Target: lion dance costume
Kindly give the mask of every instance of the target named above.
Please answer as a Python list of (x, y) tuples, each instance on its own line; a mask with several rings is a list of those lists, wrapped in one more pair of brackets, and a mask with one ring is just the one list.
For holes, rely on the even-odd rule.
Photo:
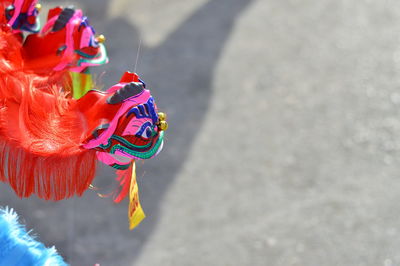
[(76, 195), (80, 196), (90, 187), (95, 175), (96, 163), (100, 161), (116, 169), (120, 190), (115, 196), (115, 201), (119, 202), (129, 194), (130, 201), (129, 210), (130, 228), (133, 229), (144, 217), (139, 201), (135, 172), (135, 161), (155, 157), (163, 147), (164, 131), (167, 127), (166, 114), (158, 112), (156, 104), (145, 84), (136, 73), (124, 72), (120, 81), (106, 91), (95, 90), (89, 70), (90, 67), (107, 63), (108, 59), (104, 43), (104, 35), (97, 36), (80, 9), (56, 7), (50, 10), (45, 24), (40, 28), (38, 17), (40, 6), (36, 0), (0, 0), (0, 54), (0, 181), (8, 183), (19, 197), (28, 197), (33, 194), (46, 200), (61, 200)]

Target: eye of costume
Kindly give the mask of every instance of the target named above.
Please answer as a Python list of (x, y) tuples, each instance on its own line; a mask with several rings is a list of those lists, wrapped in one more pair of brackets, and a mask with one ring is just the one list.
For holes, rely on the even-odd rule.
[(15, 12), (15, 7), (12, 5), (11, 5), (7, 7), (6, 10), (5, 14), (7, 19), (9, 19), (7, 20), (11, 19)]
[(154, 126), (149, 122), (147, 122), (141, 126), (139, 131), (136, 133), (136, 137), (137, 136), (149, 139), (149, 138), (153, 136), (153, 128)]

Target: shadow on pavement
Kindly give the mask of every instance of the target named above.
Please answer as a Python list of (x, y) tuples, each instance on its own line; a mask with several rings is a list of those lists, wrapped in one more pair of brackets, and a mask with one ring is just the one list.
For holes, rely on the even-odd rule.
[[(57, 203), (48, 203), (34, 198), (21, 201), (17, 201), (14, 196), (7, 192), (1, 196), (2, 204), (14, 205), (30, 226), (35, 227), (45, 241), (54, 244), (72, 265), (89, 265), (98, 262), (105, 265), (128, 265), (140, 255), (143, 246), (156, 227), (163, 198), (186, 159), (197, 134), (201, 130), (213, 93), (211, 89), (216, 65), (237, 18), (252, 1), (248, 0), (211, 0), (201, 7), (188, 19), (181, 24), (165, 41), (155, 48), (142, 46), (138, 71), (151, 90), (160, 110), (168, 114), (169, 127), (163, 152), (157, 158), (144, 162), (148, 173), (143, 179), (143, 166), (139, 162), (138, 167), (139, 186), (141, 191), (141, 201), (148, 218), (133, 232), (128, 232), (126, 217), (127, 204), (114, 205), (112, 210), (104, 209), (102, 221), (97, 227), (102, 228), (94, 233), (90, 230), (93, 215), (83, 213), (84, 208), (99, 208), (98, 198), (88, 193), (81, 199), (74, 199)], [(105, 34), (108, 39), (107, 46), (111, 62), (99, 71), (106, 70), (103, 83), (107, 87), (118, 81), (125, 69), (133, 70), (139, 39), (138, 30), (122, 17), (109, 21), (104, 20), (108, 6), (113, 3), (106, 0), (88, 0), (80, 2), (97, 31)], [(57, 228), (52, 229), (50, 225), (43, 224), (43, 212), (50, 210), (54, 217), (45, 217), (51, 221), (65, 217), (56, 226), (60, 228), (66, 226), (63, 238)], [(110, 170), (101, 170), (96, 181), (96, 186), (107, 186), (111, 181)], [(121, 215), (122, 225), (109, 221), (111, 216)], [(96, 246), (82, 244), (91, 241), (82, 241), (78, 238), (92, 238)], [(26, 209), (41, 210), (40, 215), (32, 214)], [(171, 209), (180, 207), (171, 205)], [(82, 248), (87, 252), (78, 252)], [(77, 243), (71, 242), (72, 237)], [(116, 240), (111, 240), (115, 234)], [(116, 246), (116, 241), (121, 246)], [(82, 224), (84, 219), (86, 224)], [(72, 227), (68, 224), (73, 223)]]

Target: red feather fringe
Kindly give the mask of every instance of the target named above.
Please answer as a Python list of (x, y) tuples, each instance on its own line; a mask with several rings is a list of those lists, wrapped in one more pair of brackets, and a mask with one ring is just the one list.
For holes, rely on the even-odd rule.
[(120, 191), (116, 197), (115, 196), (114, 202), (117, 203), (121, 202), (128, 194), (129, 192), (132, 175), (132, 170), (133, 172), (132, 165), (133, 165), (132, 162), (130, 166), (128, 169), (124, 170), (118, 170), (117, 173), (117, 177), (116, 179), (119, 183), (120, 187)]
[(21, 53), (21, 44), (11, 33), (0, 30), (0, 181), (8, 182), (19, 197), (27, 197), (34, 193), (45, 199), (60, 200), (75, 194), (80, 195), (89, 187), (95, 174), (96, 162), (95, 151), (83, 149), (81, 144), (85, 137), (86, 122), (76, 106), (76, 101), (71, 98), (58, 80), (62, 73), (45, 76), (39, 76), (25, 69)]

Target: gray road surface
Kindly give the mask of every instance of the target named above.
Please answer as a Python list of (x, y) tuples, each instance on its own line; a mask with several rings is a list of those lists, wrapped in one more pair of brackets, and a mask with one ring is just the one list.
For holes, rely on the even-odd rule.
[[(14, 207), (46, 244), (55, 246), (72, 265), (162, 265), (198, 266), (202, 265), (331, 266), (391, 266), (400, 265), (400, 24), (400, 2), (393, 0), (378, 1), (294, 0), (197, 0), (193, 1), (163, 0), (87, 0), (71, 2), (85, 9), (97, 31), (106, 35), (111, 63), (98, 72), (106, 71), (102, 82), (107, 86), (113, 84), (125, 69), (133, 69), (140, 38), (142, 47), (137, 70), (152, 90), (159, 107), (168, 113), (170, 126), (164, 151), (156, 159), (137, 165), (142, 204), (147, 214), (146, 220), (134, 231), (128, 232), (127, 201), (115, 206), (110, 199), (99, 199), (94, 192), (88, 191), (83, 197), (55, 203), (34, 199), (19, 200), (7, 186), (1, 185), (0, 203)], [(101, 168), (95, 184), (108, 190), (112, 187), (113, 170)], [(61, 3), (47, 0), (46, 6)]]

